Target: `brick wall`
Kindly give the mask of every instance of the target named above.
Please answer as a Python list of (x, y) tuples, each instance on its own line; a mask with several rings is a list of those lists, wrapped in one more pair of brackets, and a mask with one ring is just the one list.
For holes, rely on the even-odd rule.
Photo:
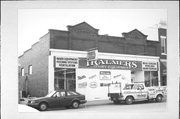
[[(28, 73), (28, 66), (31, 65), (32, 65), (32, 75), (27, 74), (28, 84), (28, 89), (30, 96), (43, 96), (47, 94), (48, 92), (48, 64), (49, 46), (49, 34), (46, 34), (46, 35), (41, 38), (40, 38), (39, 42), (31, 46), (33, 47), (27, 51), (21, 56), (19, 58), (19, 64), (21, 64), (20, 68), (18, 69), (24, 68), (24, 72), (27, 73)], [(19, 83), (19, 89), (24, 91), (26, 90), (25, 86), (25, 82), (26, 76), (20, 76)]]
[(156, 56), (160, 56), (160, 42), (158, 41), (150, 41), (144, 38), (140, 38), (127, 37), (129, 38), (123, 37), (117, 37), (105, 35), (90, 34), (86, 33), (83, 35), (80, 33), (70, 33), (67, 31), (61, 31), (55, 30), (57, 31), (51, 30), (50, 31), (51, 37), (50, 41), (51, 41), (50, 45), (52, 49), (68, 49), (73, 50), (86, 51), (89, 49), (97, 47), (99, 52), (113, 53), (126, 54), (139, 55)]

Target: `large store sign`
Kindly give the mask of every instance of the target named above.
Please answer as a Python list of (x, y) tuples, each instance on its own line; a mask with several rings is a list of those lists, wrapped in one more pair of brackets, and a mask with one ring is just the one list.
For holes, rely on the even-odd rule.
[(142, 70), (142, 62), (140, 61), (123, 60), (118, 60), (108, 59), (104, 59), (90, 60), (83, 58), (79, 58), (79, 68), (88, 68), (103, 69), (115, 69), (130, 70)]
[(142, 67), (143, 71), (157, 71), (158, 69), (158, 63), (156, 62), (142, 62)]
[(56, 68), (77, 68), (78, 66), (78, 58), (63, 57), (62, 57), (54, 57), (54, 63)]

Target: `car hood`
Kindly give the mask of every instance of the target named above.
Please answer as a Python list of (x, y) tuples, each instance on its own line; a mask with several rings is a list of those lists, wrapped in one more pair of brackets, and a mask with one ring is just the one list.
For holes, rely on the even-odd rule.
[(42, 100), (50, 98), (48, 97), (39, 97), (30, 99), (31, 100), (37, 101), (38, 100)]

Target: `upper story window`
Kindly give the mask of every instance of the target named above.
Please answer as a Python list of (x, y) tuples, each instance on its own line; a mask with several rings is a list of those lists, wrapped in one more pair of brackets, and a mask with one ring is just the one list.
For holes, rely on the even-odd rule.
[(24, 76), (24, 68), (21, 68), (21, 76)]
[(31, 75), (32, 73), (32, 65), (29, 65), (28, 70), (28, 74)]
[(160, 36), (161, 44), (161, 54), (167, 54), (166, 39), (166, 37), (164, 36)]

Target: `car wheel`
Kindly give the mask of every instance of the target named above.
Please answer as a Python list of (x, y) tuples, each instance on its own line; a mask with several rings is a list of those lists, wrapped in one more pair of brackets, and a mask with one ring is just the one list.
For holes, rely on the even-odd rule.
[(39, 108), (39, 110), (43, 111), (47, 110), (48, 106), (47, 107), (47, 103), (40, 103)]
[(76, 109), (79, 108), (79, 102), (77, 101), (73, 101), (72, 104), (72, 108)]
[(156, 100), (157, 102), (161, 102), (162, 100), (162, 96), (161, 95), (157, 95)]
[(125, 100), (126, 104), (128, 104), (128, 105), (133, 103), (133, 97), (128, 96), (128, 98), (127, 96)]

